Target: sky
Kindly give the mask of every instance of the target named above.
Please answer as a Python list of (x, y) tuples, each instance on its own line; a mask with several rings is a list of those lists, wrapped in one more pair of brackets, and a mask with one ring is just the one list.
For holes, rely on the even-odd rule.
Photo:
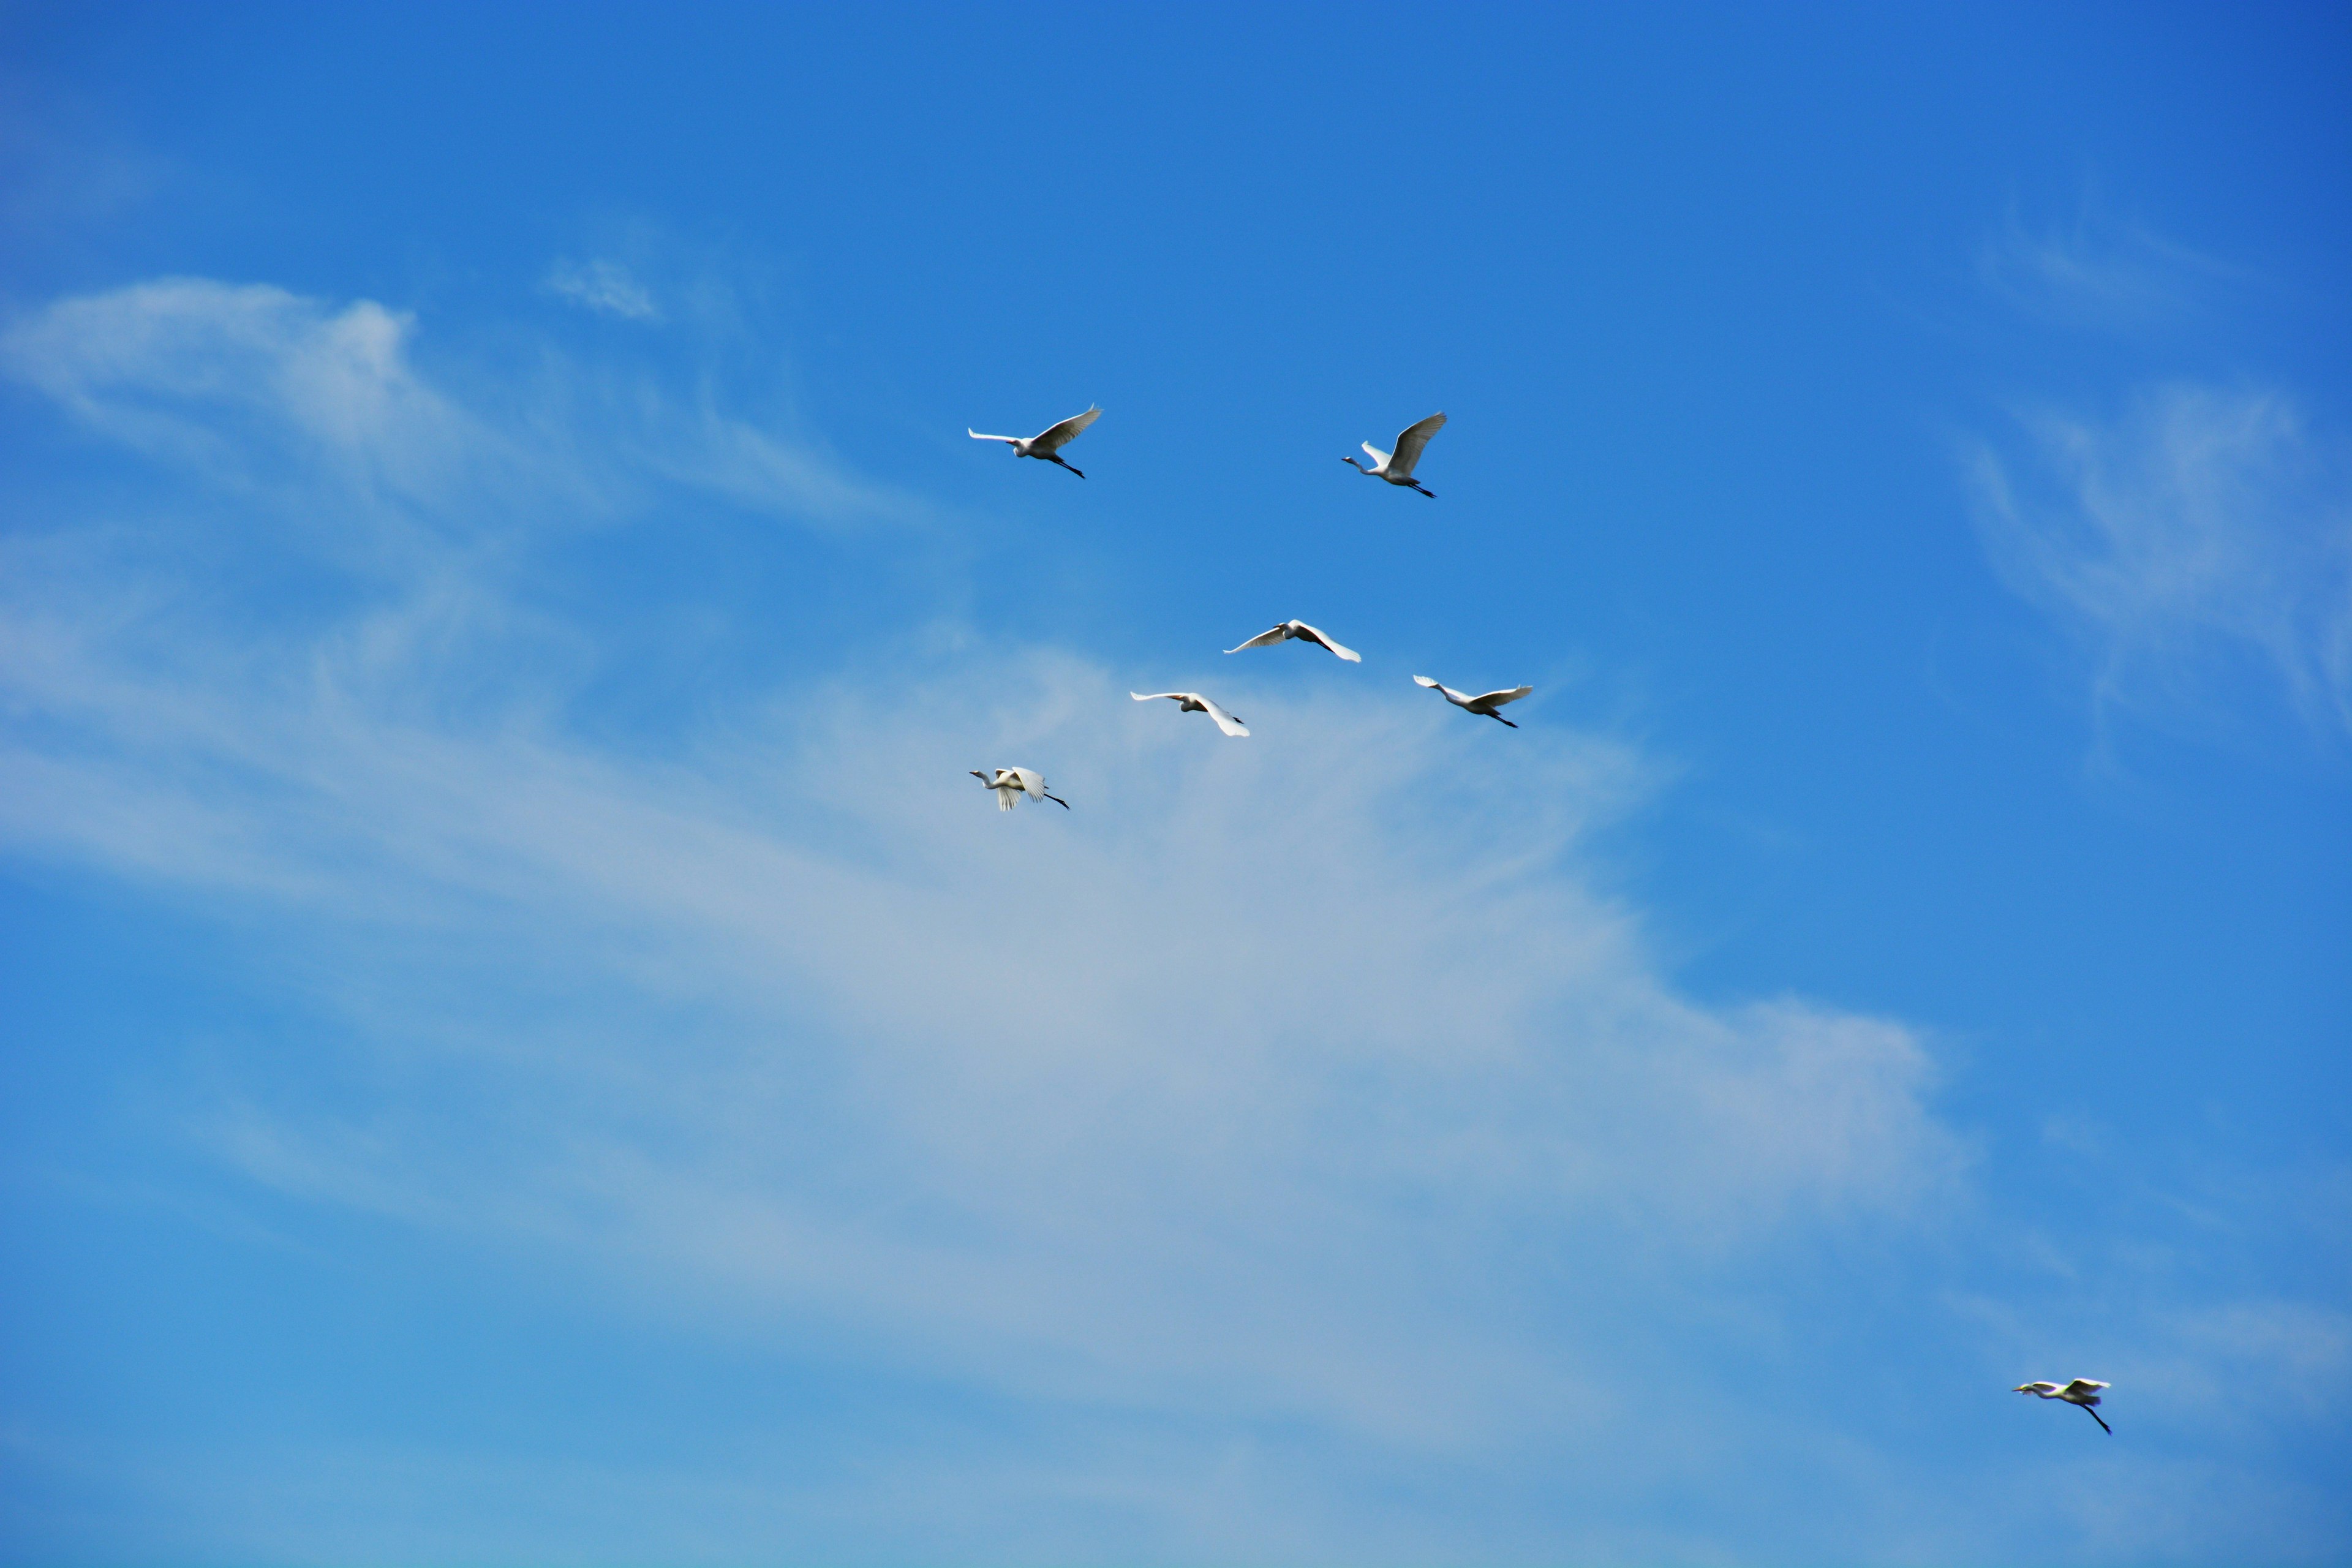
[[(2352, 1548), (2352, 17), (2330, 5), (934, 8), (257, 5), (0, 7), (0, 1563), (33, 1564), (2305, 1564)], [(1414, 496), (1334, 463), (1442, 408)], [(1097, 403), (1071, 477), (964, 432), (1030, 433)], [(1016, 764), (1069, 800), (1000, 813), (969, 771)], [(1505, 730), (1412, 684), (1532, 687)], [(2113, 1436), (2018, 1383), (2103, 1378)], [(1222, 650), (1294, 616), (1361, 651)], [(1248, 720), (1246, 741), (1130, 691), (1202, 690)]]

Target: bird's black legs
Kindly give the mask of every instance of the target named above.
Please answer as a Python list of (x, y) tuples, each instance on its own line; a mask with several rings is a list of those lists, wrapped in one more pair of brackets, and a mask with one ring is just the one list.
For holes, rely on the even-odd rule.
[(1044, 797), (1064, 805), (1066, 809), (1069, 809), (1068, 803), (1060, 797), (1055, 796), (1047, 793)]
[(1504, 719), (1497, 714), (1488, 714), (1497, 721), (1514, 729), (1518, 727), (1514, 721)]
[(1413, 487), (1420, 493), (1428, 498), (1434, 499), (1433, 492), (1415, 483)]
[(1082, 479), (1086, 477), (1082, 472), (1056, 455), (1050, 458), (1052, 461)]
[(2082, 1405), (2085, 1410), (2108, 1434), (2112, 1436), (2112, 1427), (2101, 1417), (2096, 1410), (2088, 1405)]

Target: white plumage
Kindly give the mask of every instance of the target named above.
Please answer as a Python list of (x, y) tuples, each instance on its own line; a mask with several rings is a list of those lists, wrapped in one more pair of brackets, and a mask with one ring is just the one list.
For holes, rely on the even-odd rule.
[(1468, 711), (1492, 718), (1509, 727), (1518, 727), (1512, 721), (1502, 718), (1496, 710), (1500, 706), (1520, 700), (1532, 692), (1532, 687), (1524, 685), (1514, 689), (1491, 691), (1475, 697), (1444, 686), (1431, 678), (1416, 675), (1412, 679), (1420, 686), (1437, 690), (1451, 703)]
[(1323, 647), (1341, 659), (1349, 662), (1360, 662), (1360, 655), (1340, 645), (1318, 629), (1301, 621), (1294, 619), (1277, 626), (1225, 652), (1229, 654), (1293, 639), (1304, 640)]
[(2018, 1386), (2014, 1391), (2037, 1396), (2044, 1400), (2055, 1399), (2084, 1408), (2111, 1436), (2113, 1431), (2095, 1407), (2101, 1404), (2100, 1392), (2111, 1386), (2107, 1383), (2084, 1378), (2076, 1378), (2063, 1385), (2046, 1381), (2034, 1382)]
[(1441, 411), (1415, 423), (1399, 434), (1393, 452), (1383, 452), (1366, 442), (1361, 448), (1373, 459), (1370, 468), (1360, 463), (1352, 457), (1343, 457), (1343, 461), (1364, 474), (1401, 487), (1411, 488), (1433, 499), (1433, 494), (1415, 479), (1412, 472), (1430, 438), (1446, 423), (1446, 416)]
[(1028, 768), (1013, 767), (988, 771), (971, 770), (972, 774), (997, 794), (1000, 809), (1007, 812), (1013, 810), (1019, 797), (1024, 794), (1034, 799), (1054, 801), (1068, 809), (1068, 802), (1048, 793), (1042, 775)]
[(1025, 438), (984, 434), (967, 428), (972, 439), (1001, 442), (1011, 446), (1018, 458), (1033, 458), (1052, 462), (1084, 479), (1086, 475), (1059, 457), (1059, 449), (1082, 434), (1102, 414), (1098, 406), (1090, 406), (1088, 410), (1054, 425), (1036, 437)]
[(1155, 694), (1139, 694), (1130, 692), (1131, 699), (1139, 702), (1164, 699), (1176, 701), (1181, 711), (1202, 711), (1208, 714), (1225, 735), (1232, 737), (1247, 737), (1250, 732), (1242, 721), (1205, 697), (1193, 692), (1166, 692)]

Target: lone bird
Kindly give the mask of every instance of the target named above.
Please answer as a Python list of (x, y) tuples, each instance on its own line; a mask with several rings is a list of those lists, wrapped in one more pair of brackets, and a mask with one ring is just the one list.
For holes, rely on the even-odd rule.
[(968, 428), (968, 435), (977, 440), (1003, 442), (1012, 447), (1017, 458), (1033, 458), (1052, 462), (1084, 479), (1085, 474), (1058, 456), (1059, 449), (1082, 434), (1102, 414), (1098, 406), (1090, 406), (1088, 410), (1055, 424), (1034, 437), (1025, 438), (983, 434)]
[(1212, 700), (1197, 693), (1186, 692), (1169, 692), (1155, 694), (1139, 694), (1130, 692), (1131, 699), (1139, 702), (1165, 699), (1176, 701), (1181, 711), (1203, 711), (1211, 717), (1224, 734), (1230, 737), (1246, 737), (1251, 733), (1239, 718), (1228, 712)]
[(1277, 626), (1225, 652), (1231, 654), (1251, 648), (1269, 646), (1289, 639), (1304, 640), (1325, 647), (1343, 661), (1361, 663), (1360, 655), (1339, 644), (1313, 626), (1295, 619)]
[(2036, 1395), (2042, 1399), (2057, 1399), (2084, 1408), (2111, 1436), (2113, 1431), (2095, 1408), (2101, 1402), (2099, 1392), (2110, 1386), (2107, 1383), (2084, 1378), (2076, 1378), (2063, 1385), (2045, 1381), (2034, 1382), (2018, 1386), (2013, 1392)]
[(1441, 411), (1412, 425), (1398, 435), (1394, 453), (1383, 452), (1366, 442), (1360, 445), (1372, 460), (1372, 466), (1366, 467), (1350, 455), (1341, 459), (1362, 473), (1398, 486), (1414, 489), (1423, 495), (1433, 498), (1433, 494), (1413, 478), (1413, 469), (1430, 438), (1446, 423), (1446, 416)]
[(996, 792), (1001, 810), (1009, 812), (1014, 809), (1018, 797), (1024, 793), (1033, 798), (1054, 801), (1068, 809), (1068, 802), (1047, 792), (1043, 776), (1028, 768), (1015, 767), (996, 769), (990, 772), (971, 771), (971, 776), (981, 779), (984, 785)]
[(1531, 694), (1533, 688), (1526, 685), (1514, 689), (1492, 691), (1473, 697), (1443, 685), (1431, 678), (1416, 675), (1412, 679), (1420, 686), (1437, 690), (1451, 703), (1470, 712), (1493, 718), (1509, 727), (1517, 728), (1516, 723), (1501, 717), (1496, 709)]

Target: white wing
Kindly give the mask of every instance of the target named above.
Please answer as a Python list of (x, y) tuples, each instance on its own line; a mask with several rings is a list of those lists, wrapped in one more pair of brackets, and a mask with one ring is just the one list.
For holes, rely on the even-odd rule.
[(1301, 636), (1323, 647), (1344, 661), (1361, 663), (1360, 655), (1340, 645), (1316, 628), (1302, 622), (1294, 621), (1288, 626), (1299, 628), (1291, 635)]
[(1131, 699), (1139, 702), (1165, 699), (1181, 701), (1192, 694), (1179, 692), (1171, 692), (1152, 694), (1140, 694), (1130, 692)]
[(1045, 782), (1040, 774), (1029, 769), (1017, 767), (1009, 771), (1020, 788), (1033, 798), (1043, 799), (1045, 792)]
[(1430, 438), (1446, 423), (1446, 416), (1441, 412), (1417, 422), (1400, 434), (1391, 467), (1399, 477), (1410, 477)]
[(1032, 445), (1040, 453), (1053, 453), (1080, 435), (1101, 416), (1099, 406), (1091, 406), (1087, 411), (1055, 424), (1034, 438)]
[(2083, 1378), (2075, 1378), (2069, 1383), (2062, 1392), (2068, 1394), (2095, 1393), (2110, 1386), (2108, 1383)]
[(1210, 700), (1194, 693), (1195, 698), (1225, 735), (1232, 737), (1247, 737), (1251, 732), (1241, 721)]
[(1017, 445), (1020, 438), (1003, 436), (983, 434), (968, 428), (968, 435), (975, 439), (1002, 442), (1008, 444)]
[(1250, 648), (1268, 646), (1287, 639), (1292, 634), (1287, 622), (1247, 640), (1234, 648), (1224, 650), (1228, 655)]
[(1454, 690), (1430, 678), (1416, 674), (1412, 679), (1416, 684), (1440, 691), (1450, 700), (1457, 704), (1466, 705), (1471, 700), (1466, 694)]
[(1532, 690), (1532, 686), (1522, 686), (1518, 688), (1485, 693), (1472, 700), (1478, 704), (1498, 706), (1517, 700), (1530, 694)]
[(1389, 463), (1391, 455), (1373, 447), (1368, 442), (1362, 442), (1361, 448), (1373, 458), (1375, 468), (1380, 468)]

